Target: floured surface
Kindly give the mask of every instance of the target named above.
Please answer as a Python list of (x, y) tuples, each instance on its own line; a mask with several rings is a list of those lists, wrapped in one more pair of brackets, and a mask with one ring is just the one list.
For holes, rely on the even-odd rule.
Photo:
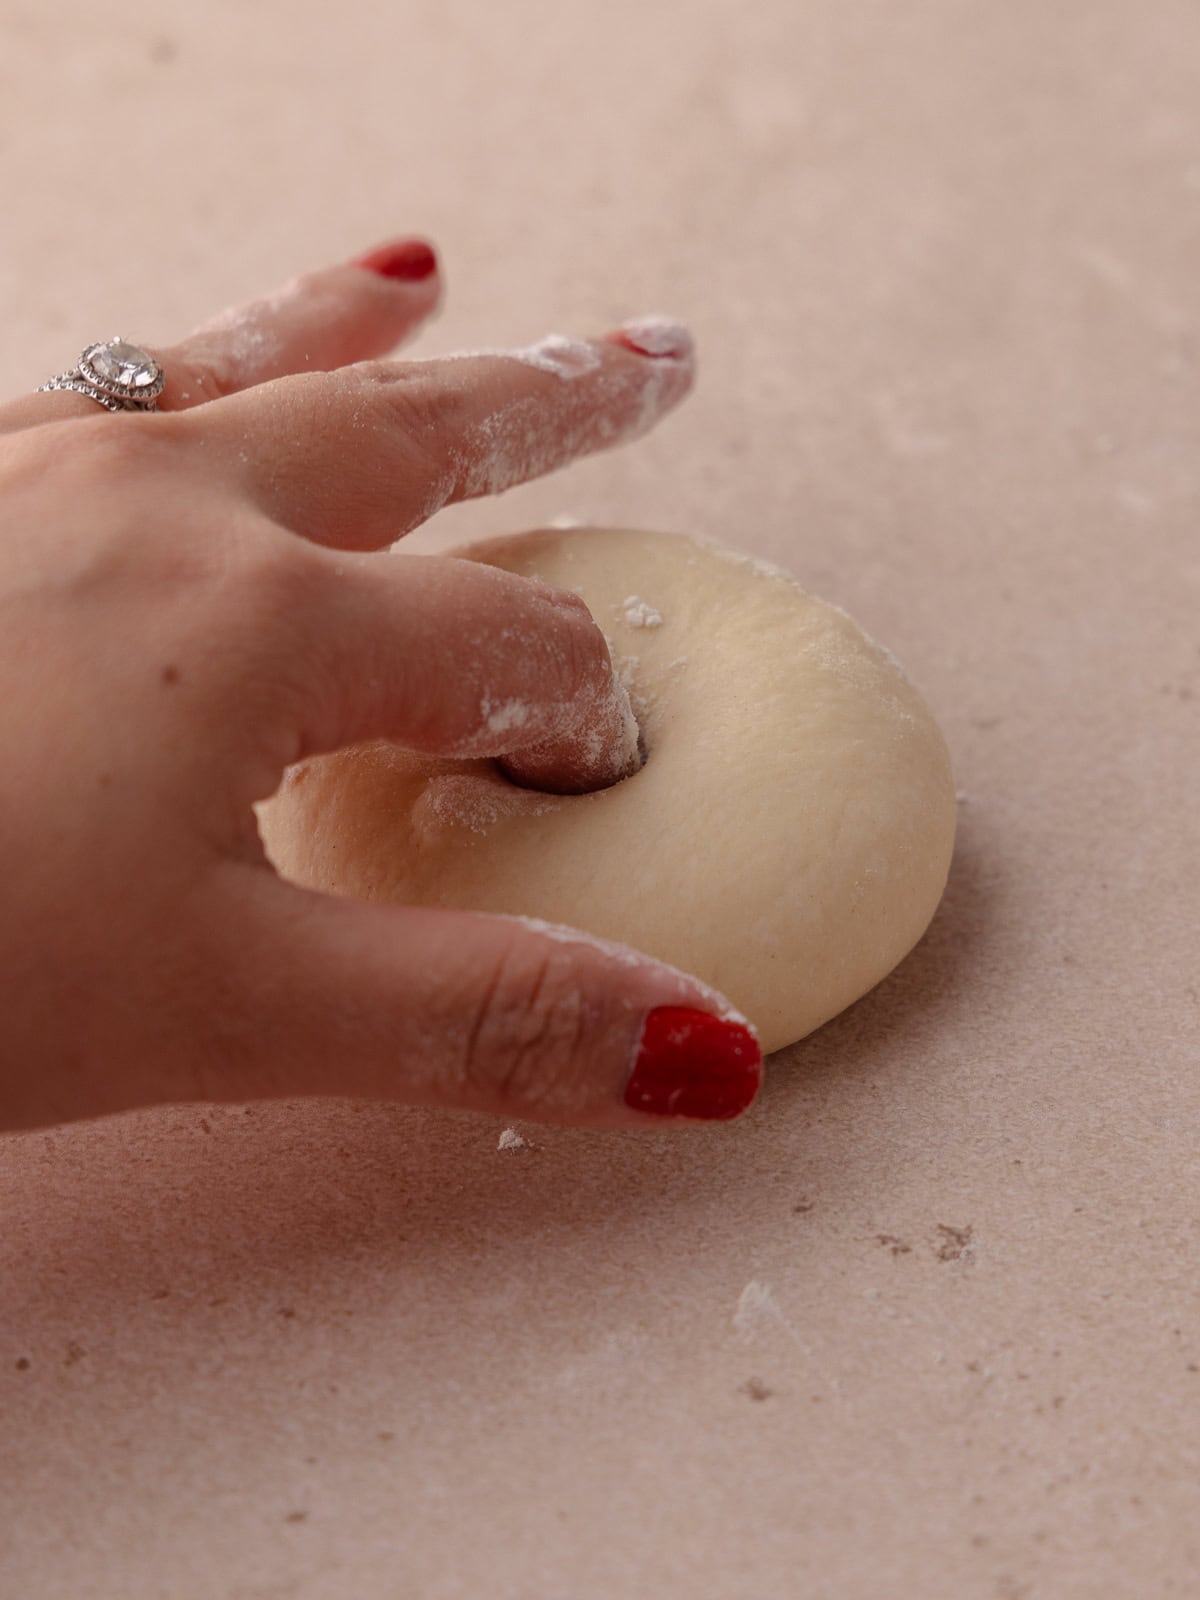
[[(0, 1144), (0, 1595), (59, 1600), (1192, 1600), (1200, 1561), (1197, 978), (1197, 551), (1200, 492), (1200, 16), (1191, 0), (961, 6), (948, 0), (550, 5), (346, 1), (336, 19), (313, 0), (118, 8), (8, 0), (0, 50), (6, 388), (33, 387), (99, 335), (173, 339), (220, 307), (412, 225), (439, 240), (449, 277), (446, 311), (418, 350), (532, 345), (553, 329), (575, 338), (657, 307), (695, 322), (700, 358), (696, 397), (641, 445), (440, 519), (425, 547), (550, 522), (689, 528), (785, 565), (897, 651), (944, 726), (966, 797), (947, 896), (925, 941), (881, 987), (787, 1057), (747, 1122), (668, 1138), (517, 1129), (532, 1145), (499, 1151), (500, 1122), (331, 1104), (153, 1115)], [(97, 137), (96, 104), (118, 93), (146, 135)]]
[[(623, 783), (584, 795), (549, 796), (509, 785), (491, 761), (440, 761), (377, 744), (305, 762), (259, 815), (268, 855), (285, 876), (310, 888), (372, 900), (522, 915), (572, 925), (647, 953), (716, 986), (754, 1023), (767, 1052), (801, 1038), (873, 987), (906, 955), (927, 927), (944, 887), (955, 828), (955, 798), (945, 744), (913, 686), (843, 612), (804, 592), (793, 579), (746, 556), (677, 535), (608, 529), (540, 530), (468, 547), (471, 558), (575, 591), (603, 629), (640, 724), (646, 764)], [(505, 703), (487, 719), (497, 734), (520, 736), (520, 707)]]

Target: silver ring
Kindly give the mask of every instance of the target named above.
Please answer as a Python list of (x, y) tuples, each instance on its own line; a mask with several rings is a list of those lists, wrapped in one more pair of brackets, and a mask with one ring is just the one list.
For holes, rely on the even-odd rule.
[(80, 355), (77, 366), (52, 378), (36, 391), (68, 390), (86, 396), (110, 411), (154, 412), (157, 408), (157, 400), (165, 385), (165, 376), (161, 367), (151, 354), (118, 336), (111, 339), (90, 344)]

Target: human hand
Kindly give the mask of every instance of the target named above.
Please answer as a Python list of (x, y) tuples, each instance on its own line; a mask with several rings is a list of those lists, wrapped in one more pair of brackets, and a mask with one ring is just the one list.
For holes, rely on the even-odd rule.
[[(156, 415), (106, 414), (81, 395), (39, 392), (0, 408), (0, 667), (9, 690), (0, 708), (3, 1036), (0, 1128), (19, 1128), (167, 1102), (329, 1094), (380, 1097), (601, 1126), (735, 1115), (753, 1099), (761, 1073), (757, 1043), (719, 996), (694, 979), (626, 949), (485, 914), (357, 904), (284, 884), (266, 861), (252, 813), (296, 760), (376, 737), (442, 756), (507, 757), (525, 780), (567, 789), (610, 782), (628, 761), (628, 716), (601, 632), (578, 597), (473, 561), (373, 555), (450, 502), (500, 490), (643, 432), (687, 393), (694, 369), (686, 332), (654, 318), (597, 339), (415, 362), (379, 359), (435, 309), (441, 281), (429, 247), (411, 239), (295, 281), (274, 296), (220, 317), (159, 358), (169, 380)], [(486, 707), (513, 698), (531, 709), (521, 730), (490, 733)]]

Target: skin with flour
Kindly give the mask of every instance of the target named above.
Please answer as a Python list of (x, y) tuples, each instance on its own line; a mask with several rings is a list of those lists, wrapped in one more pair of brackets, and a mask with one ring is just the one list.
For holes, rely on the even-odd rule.
[[(955, 795), (945, 744), (926, 707), (892, 658), (837, 609), (808, 595), (780, 570), (677, 535), (599, 529), (557, 530), (491, 541), (458, 554), (578, 592), (605, 631), (641, 727), (646, 765), (626, 780), (594, 794), (553, 795), (511, 783), (496, 761), (429, 758), (381, 741), (301, 764), (262, 815), (263, 838), (280, 872), (308, 886), (377, 901), (471, 908), (573, 925), (691, 971), (729, 996), (771, 1050), (805, 1035), (872, 987), (911, 949), (931, 919), (945, 884), (954, 837)], [(519, 745), (520, 707), (505, 711)]]

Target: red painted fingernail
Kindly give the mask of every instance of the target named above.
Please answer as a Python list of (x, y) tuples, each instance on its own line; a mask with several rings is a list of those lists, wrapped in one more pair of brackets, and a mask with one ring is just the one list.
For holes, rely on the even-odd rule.
[(413, 282), (428, 279), (437, 269), (437, 257), (432, 247), (422, 240), (409, 240), (402, 243), (385, 245), (356, 260), (353, 264), (394, 280)]
[(708, 1120), (732, 1118), (750, 1106), (761, 1081), (761, 1051), (751, 1028), (692, 1008), (661, 1006), (648, 1013), (634, 1067), (625, 1092), (625, 1103), (635, 1109), (661, 1115), (689, 1117)]
[(637, 353), (654, 358), (687, 359), (693, 354), (694, 344), (689, 328), (664, 316), (648, 316), (625, 323), (617, 332), (618, 340)]

